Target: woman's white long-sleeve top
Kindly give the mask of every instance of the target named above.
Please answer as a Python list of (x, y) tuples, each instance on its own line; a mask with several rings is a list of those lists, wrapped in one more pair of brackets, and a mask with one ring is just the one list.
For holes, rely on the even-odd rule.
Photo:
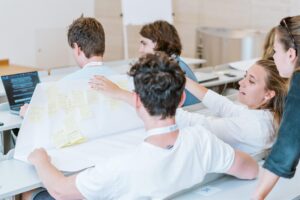
[(236, 104), (227, 98), (212, 91), (208, 90), (202, 101), (202, 103), (217, 117), (207, 117), (200, 115), (198, 117), (203, 119), (197, 121), (202, 121), (203, 125), (214, 134), (225, 142), (229, 144), (234, 148), (252, 154), (258, 153), (264, 150), (269, 148), (273, 145), (275, 138), (274, 117), (272, 113), (268, 110), (258, 109), (250, 109), (244, 105)]

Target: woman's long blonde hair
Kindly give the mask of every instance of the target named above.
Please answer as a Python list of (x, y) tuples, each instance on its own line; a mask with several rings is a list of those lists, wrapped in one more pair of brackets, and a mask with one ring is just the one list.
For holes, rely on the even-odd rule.
[(265, 104), (260, 108), (264, 109), (268, 109), (272, 112), (274, 113), (274, 117), (277, 127), (280, 123), (283, 113), (285, 98), (287, 94), (288, 88), (288, 79), (281, 77), (279, 73), (273, 60), (260, 60), (256, 62), (256, 64), (262, 67), (265, 71), (267, 75), (266, 76), (265, 80), (266, 90), (271, 90), (275, 92), (275, 96), (271, 99)]
[(274, 52), (273, 49), (275, 37), (275, 33), (276, 27), (273, 27), (269, 32), (266, 37), (265, 42), (263, 47), (264, 53), (263, 51), (262, 59), (267, 60), (273, 60), (273, 56)]

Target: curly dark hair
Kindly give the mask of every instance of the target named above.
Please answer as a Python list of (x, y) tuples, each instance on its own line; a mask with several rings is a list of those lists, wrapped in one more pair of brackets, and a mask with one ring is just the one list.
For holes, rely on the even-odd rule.
[(89, 58), (93, 56), (103, 56), (105, 49), (105, 35), (104, 30), (100, 22), (98, 21), (94, 18), (84, 17), (82, 16), (77, 19), (69, 26), (68, 33), (68, 42), (71, 47), (74, 48), (74, 46), (75, 42), (85, 54), (86, 57)]
[(161, 20), (151, 23), (147, 24), (142, 27), (140, 31), (140, 35), (151, 40), (156, 43), (155, 51), (160, 51), (164, 52), (170, 56), (174, 54), (177, 56), (181, 55), (182, 47), (181, 42), (177, 31), (175, 27), (166, 21)]
[(181, 100), (181, 97), (184, 90), (186, 81), (184, 73), (179, 66), (177, 62), (166, 54), (162, 52), (157, 52), (154, 54), (147, 54), (139, 58), (138, 62), (133, 65), (129, 71), (129, 75), (133, 77), (134, 81), (135, 88), (135, 92), (140, 96), (141, 101), (148, 112), (152, 116), (161, 116), (161, 119), (166, 119), (164, 118), (175, 116), (176, 110)]

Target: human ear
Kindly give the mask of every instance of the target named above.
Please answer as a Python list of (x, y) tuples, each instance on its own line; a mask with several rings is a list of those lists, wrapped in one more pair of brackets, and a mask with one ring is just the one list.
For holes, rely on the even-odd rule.
[(295, 49), (293, 48), (289, 48), (288, 51), (289, 58), (290, 62), (294, 63), (296, 61), (297, 57), (297, 53)]
[(80, 48), (76, 42), (75, 42), (73, 46), (73, 49), (76, 55), (79, 56), (80, 54), (80, 50), (81, 52)]
[(273, 90), (270, 90), (266, 92), (264, 99), (268, 101), (272, 99), (276, 94), (277, 93)]
[(184, 103), (186, 98), (186, 94), (184, 90), (181, 96), (180, 102), (179, 103), (178, 108), (183, 106)]
[(138, 109), (141, 105), (142, 104), (139, 96), (137, 93), (133, 92), (132, 99), (133, 97), (133, 104), (136, 109)]
[(157, 46), (157, 42), (153, 42), (152, 40), (153, 54), (156, 50)]

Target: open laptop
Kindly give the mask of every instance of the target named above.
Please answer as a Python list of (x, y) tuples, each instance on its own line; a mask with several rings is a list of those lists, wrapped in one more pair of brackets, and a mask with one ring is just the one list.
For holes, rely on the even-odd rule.
[(19, 114), (20, 108), (20, 107), (26, 103), (29, 103), (33, 94), (34, 90), (36, 86), (40, 81), (37, 71), (33, 71), (35, 72), (29, 72), (10, 75), (1, 76), (1, 77), (6, 94), (10, 108), (11, 113), (15, 114)]

